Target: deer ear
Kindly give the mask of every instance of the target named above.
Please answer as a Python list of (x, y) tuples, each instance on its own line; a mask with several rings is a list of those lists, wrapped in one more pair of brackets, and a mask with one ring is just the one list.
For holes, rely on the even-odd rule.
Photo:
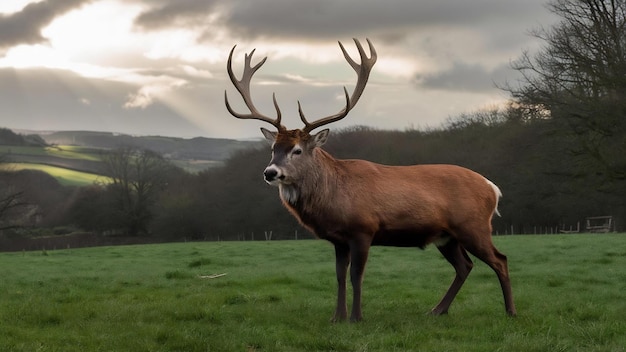
[(320, 147), (324, 144), (325, 144), (328, 138), (329, 132), (330, 132), (329, 129), (325, 129), (312, 136), (315, 144), (315, 146)]
[(264, 128), (261, 128), (261, 132), (262, 132), (266, 140), (271, 144), (273, 144), (274, 143), (276, 138), (277, 132), (273, 132), (268, 130)]

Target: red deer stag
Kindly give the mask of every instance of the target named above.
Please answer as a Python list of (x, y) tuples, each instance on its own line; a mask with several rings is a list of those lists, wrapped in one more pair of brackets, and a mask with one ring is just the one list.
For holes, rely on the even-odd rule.
[(246, 55), (242, 78), (238, 81), (232, 70), (233, 47), (228, 58), (227, 69), (230, 78), (249, 110), (249, 114), (238, 113), (231, 107), (225, 91), (225, 104), (230, 114), (240, 119), (257, 119), (268, 123), (277, 128), (276, 133), (261, 127), (262, 134), (272, 143), (272, 159), (263, 174), (266, 182), (279, 188), (279, 194), (283, 204), (303, 225), (318, 237), (330, 241), (335, 247), (338, 288), (336, 309), (332, 321), (341, 321), (347, 319), (346, 280), (348, 268), (353, 289), (351, 321), (362, 320), (361, 302), (362, 280), (370, 246), (375, 245), (423, 248), (432, 242), (454, 267), (456, 275), (449, 289), (431, 313), (435, 315), (445, 314), (473, 267), (469, 252), (490, 266), (496, 273), (502, 289), (506, 312), (510, 315), (516, 314), (508, 271), (507, 258), (494, 247), (491, 237), (491, 219), (497, 208), (501, 193), (496, 185), (476, 172), (455, 165), (386, 166), (363, 160), (338, 160), (320, 148), (327, 140), (329, 130), (325, 129), (315, 134), (310, 133), (315, 129), (344, 118), (360, 98), (377, 57), (374, 47), (368, 39), (371, 58), (367, 56), (358, 40), (354, 39), (360, 55), (361, 63), (356, 63), (339, 42), (344, 57), (359, 76), (351, 97), (344, 86), (346, 105), (339, 113), (310, 122), (306, 119), (299, 101), (298, 106), (300, 118), (305, 125), (303, 129), (288, 130), (281, 123), (281, 113), (274, 94), (273, 101), (277, 114), (275, 119), (262, 115), (252, 102), (250, 90), (251, 78), (267, 58), (251, 67), (253, 51)]

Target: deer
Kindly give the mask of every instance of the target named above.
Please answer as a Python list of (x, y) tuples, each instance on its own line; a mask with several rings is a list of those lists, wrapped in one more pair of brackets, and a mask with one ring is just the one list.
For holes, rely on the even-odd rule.
[(239, 119), (254, 119), (271, 124), (277, 131), (261, 128), (262, 134), (271, 145), (271, 161), (262, 174), (267, 184), (278, 187), (280, 201), (301, 224), (318, 238), (327, 240), (334, 245), (337, 283), (336, 309), (330, 321), (337, 322), (347, 320), (346, 283), (349, 268), (352, 293), (351, 323), (362, 320), (362, 286), (365, 268), (371, 246), (417, 247), (422, 249), (433, 243), (443, 256), (455, 269), (455, 278), (438, 304), (429, 313), (435, 315), (447, 314), (450, 306), (474, 266), (469, 253), (486, 263), (496, 274), (502, 290), (506, 313), (512, 317), (516, 314), (506, 256), (497, 250), (492, 241), (492, 216), (498, 213), (498, 203), (502, 193), (495, 184), (480, 174), (461, 166), (441, 164), (402, 166), (388, 166), (364, 160), (348, 159), (336, 159), (322, 148), (329, 136), (329, 128), (313, 133), (316, 129), (345, 118), (360, 99), (378, 55), (368, 38), (369, 58), (359, 40), (353, 38), (362, 62), (354, 62), (340, 41), (339, 46), (346, 60), (357, 74), (357, 79), (352, 95), (344, 86), (345, 106), (339, 112), (310, 122), (305, 116), (299, 100), (297, 105), (300, 118), (304, 125), (302, 129), (288, 130), (281, 122), (282, 115), (274, 93), (272, 98), (277, 118), (262, 114), (253, 103), (250, 90), (251, 78), (266, 61), (267, 56), (253, 66), (251, 62), (255, 49), (245, 56), (242, 77), (238, 80), (232, 69), (232, 60), (236, 45), (231, 49), (227, 63), (228, 76), (247, 106), (249, 113), (236, 112), (229, 103), (227, 89), (225, 93), (225, 105), (230, 114)]

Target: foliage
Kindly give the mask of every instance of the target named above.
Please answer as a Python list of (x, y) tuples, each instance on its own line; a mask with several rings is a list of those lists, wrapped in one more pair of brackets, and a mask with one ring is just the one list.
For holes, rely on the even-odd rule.
[(23, 191), (16, 189), (2, 177), (0, 177), (0, 231), (10, 229), (19, 226), (23, 220), (24, 216), (27, 212), (25, 208), (29, 205), (23, 201)]
[[(589, 216), (600, 215), (612, 215), (616, 217), (619, 230), (623, 228), (626, 211), (623, 199), (601, 176), (579, 174), (576, 156), (566, 153), (561, 140), (553, 138), (553, 125), (542, 120), (526, 123), (507, 120), (508, 110), (498, 112), (502, 115), (499, 124), (469, 123), (466, 127), (426, 131), (383, 131), (366, 128), (354, 128), (331, 134), (325, 148), (338, 158), (360, 158), (391, 165), (442, 163), (458, 164), (477, 171), (498, 184), (505, 196), (500, 203), (501, 217), (494, 218), (494, 230), (499, 233), (525, 233), (539, 231), (556, 232), (559, 226), (565, 224), (573, 225)], [(202, 211), (204, 227), (208, 238), (220, 233), (223, 240), (228, 233), (234, 238), (261, 238), (264, 231), (273, 231), (277, 239), (293, 238), (296, 231), (303, 231), (281, 204), (276, 189), (265, 184), (261, 174), (270, 157), (269, 148), (264, 144), (261, 148), (237, 154), (227, 162), (224, 168), (207, 171), (197, 176), (196, 181), (179, 184), (176, 188), (190, 188), (184, 193), (189, 195), (188, 201), (194, 203), (187, 208)]]
[[(372, 248), (364, 283), (364, 322), (356, 324), (328, 322), (335, 304), (334, 251), (326, 241), (222, 242), (129, 246), (0, 254), (0, 264), (5, 275), (0, 291), (0, 339), (5, 350), (16, 351), (258, 351), (625, 351), (626, 305), (624, 300), (626, 253), (621, 245), (624, 235), (571, 235), (567, 236), (512, 236), (495, 238), (497, 246), (509, 257), (513, 288), (519, 312), (517, 319), (505, 316), (498, 282), (492, 270), (478, 261), (447, 316), (433, 317), (426, 314), (437, 302), (454, 276), (453, 270), (433, 247), (423, 251), (407, 248)], [(199, 276), (224, 273), (228, 275), (213, 279), (203, 279)]]
[(106, 187), (112, 201), (112, 208), (118, 221), (118, 228), (124, 229), (129, 235), (148, 234), (148, 226), (153, 217), (153, 208), (157, 200), (158, 195), (167, 184), (168, 176), (175, 171), (175, 167), (161, 155), (150, 150), (124, 147), (112, 151), (105, 155), (104, 162), (106, 169), (106, 174), (110, 175), (111, 182)]
[(584, 166), (577, 172), (601, 172), (607, 180), (626, 180), (626, 83), (626, 2), (603, 0), (554, 0), (547, 8), (561, 19), (560, 23), (548, 29), (535, 30), (534, 35), (545, 42), (543, 49), (533, 56), (527, 52), (512, 66), (524, 75), (520, 87), (509, 88), (516, 102), (523, 106), (532, 106), (545, 111), (564, 139), (573, 139), (568, 148), (582, 159)]
[(2, 170), (0, 173), (0, 192), (5, 192), (2, 194), (13, 194), (17, 195), (17, 204), (3, 221), (8, 222), (11, 228), (40, 226), (44, 227), (49, 226), (55, 226), (64, 221), (66, 199), (71, 190), (60, 185), (56, 179), (44, 172), (32, 170), (10, 171)]
[(46, 145), (46, 143), (40, 136), (36, 135), (22, 135), (14, 133), (12, 130), (5, 128), (0, 128), (0, 145), (5, 146), (35, 146), (42, 147)]

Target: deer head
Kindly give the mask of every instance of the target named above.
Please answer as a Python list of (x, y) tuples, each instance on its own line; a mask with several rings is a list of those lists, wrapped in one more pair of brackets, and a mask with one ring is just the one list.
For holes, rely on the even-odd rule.
[(325, 129), (315, 134), (310, 134), (313, 130), (330, 123), (343, 119), (356, 104), (364, 90), (371, 70), (377, 59), (376, 52), (371, 42), (367, 39), (371, 56), (368, 58), (362, 46), (358, 40), (354, 38), (361, 60), (360, 65), (350, 57), (340, 41), (339, 45), (345, 58), (357, 74), (357, 82), (351, 96), (344, 86), (346, 105), (338, 113), (309, 122), (306, 118), (301, 105), (298, 100), (298, 110), (300, 118), (304, 125), (303, 129), (288, 130), (281, 122), (282, 115), (274, 93), (273, 101), (277, 117), (274, 119), (260, 113), (253, 103), (250, 92), (250, 84), (253, 74), (265, 63), (267, 56), (252, 67), (251, 62), (255, 49), (245, 56), (245, 61), (243, 73), (239, 81), (235, 76), (232, 69), (232, 58), (236, 45), (230, 52), (227, 64), (227, 70), (232, 83), (241, 95), (250, 112), (246, 114), (239, 113), (233, 110), (228, 100), (227, 93), (225, 91), (225, 102), (227, 110), (235, 117), (241, 119), (254, 119), (266, 122), (275, 127), (278, 131), (271, 131), (261, 127), (261, 130), (266, 139), (272, 144), (272, 160), (264, 172), (265, 181), (272, 185), (291, 184), (298, 181), (301, 172), (309, 170), (306, 166), (312, 162), (313, 150), (326, 142), (330, 130)]

